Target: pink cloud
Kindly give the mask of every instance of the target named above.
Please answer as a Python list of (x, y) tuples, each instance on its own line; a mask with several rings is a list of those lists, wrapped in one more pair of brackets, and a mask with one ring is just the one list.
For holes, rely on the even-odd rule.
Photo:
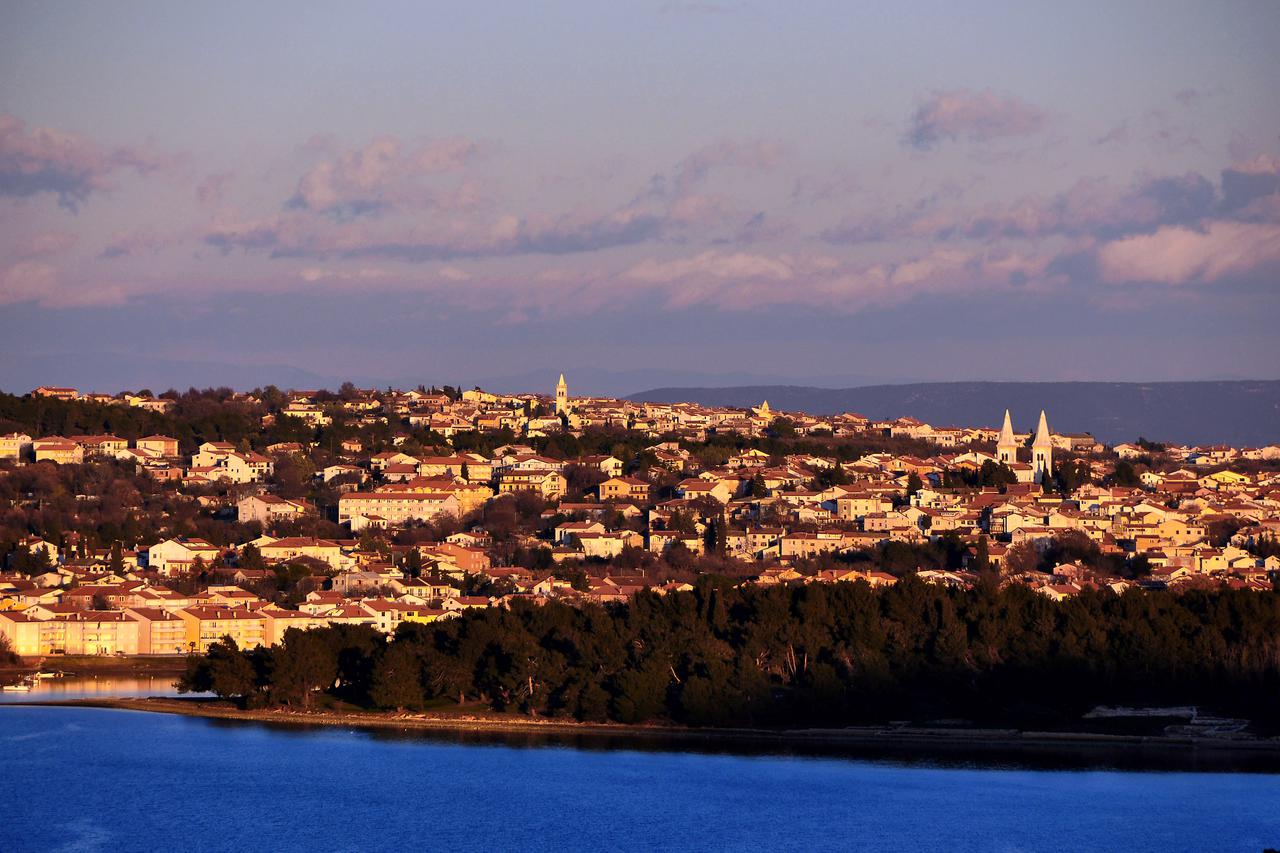
[(473, 140), (462, 138), (439, 139), (411, 145), (391, 136), (381, 136), (362, 148), (343, 152), (335, 158), (318, 163), (300, 179), (295, 194), (289, 201), (289, 207), (349, 216), (396, 207), (440, 206), (448, 198), (454, 203), (466, 202), (467, 198), (447, 194), (423, 185), (422, 178), (459, 171), (481, 152), (481, 145)]
[(234, 177), (232, 173), (217, 173), (206, 176), (195, 188), (195, 196), (198, 203), (204, 206), (215, 207), (221, 203), (227, 189)]
[(1052, 258), (955, 249), (943, 249), (876, 264), (855, 264), (824, 256), (784, 254), (773, 256), (756, 254), (707, 252), (693, 257), (663, 261), (647, 260), (633, 266), (621, 277), (662, 294), (670, 309), (705, 303), (726, 310), (750, 310), (779, 305), (807, 305), (842, 313), (855, 313), (870, 306), (900, 303), (923, 295), (937, 293), (969, 293), (986, 290), (1048, 286), (1058, 282), (1048, 273)]
[(61, 206), (74, 210), (92, 193), (112, 188), (112, 174), (128, 168), (140, 174), (148, 174), (172, 164), (173, 160), (151, 149), (125, 147), (108, 150), (80, 135), (44, 127), (27, 128), (21, 120), (9, 114), (0, 114), (0, 195), (26, 197), (48, 192), (56, 195)]
[(894, 215), (867, 214), (847, 217), (837, 226), (824, 232), (823, 239), (836, 245), (920, 238), (939, 240), (965, 239), (990, 241), (1004, 239), (1094, 236), (1108, 238), (1167, 225), (1197, 223), (1214, 215), (1220, 202), (1214, 184), (1196, 173), (1158, 177), (1140, 176), (1123, 188), (1103, 179), (1082, 179), (1065, 191), (1048, 196), (1029, 196), (1009, 202), (989, 204), (979, 208), (942, 207), (939, 199), (932, 197)]
[(50, 264), (37, 261), (24, 261), (0, 269), (0, 305), (30, 302), (49, 308), (87, 307), (120, 304), (126, 299), (124, 288), (113, 284), (97, 284), (87, 287), (70, 286), (63, 279), (58, 268)]
[(1146, 282), (1173, 284), (1209, 283), (1270, 268), (1280, 268), (1280, 225), (1221, 221), (1213, 223), (1201, 231), (1180, 227), (1161, 228), (1152, 234), (1132, 236), (1103, 245), (1097, 251), (1098, 267), (1102, 280), (1111, 283)]
[[(669, 182), (673, 192), (676, 196), (688, 194), (714, 170), (723, 168), (734, 167), (753, 172), (768, 172), (776, 168), (782, 160), (784, 149), (778, 141), (760, 139), (740, 141), (729, 139), (723, 139), (692, 152), (681, 161)], [(668, 183), (664, 178), (659, 177), (654, 180), (662, 187)]]
[(40, 232), (20, 241), (10, 252), (10, 256), (15, 260), (26, 260), (54, 256), (66, 253), (79, 241), (77, 235), (62, 230), (52, 230)]
[(1000, 95), (991, 91), (951, 90), (934, 92), (920, 104), (910, 118), (902, 143), (921, 150), (932, 149), (945, 140), (965, 139), (972, 142), (986, 142), (998, 138), (1024, 136), (1039, 132), (1046, 124), (1046, 116), (1040, 109), (1012, 95)]
[(145, 253), (155, 253), (177, 242), (180, 237), (164, 235), (150, 228), (129, 232), (118, 232), (112, 235), (99, 257), (105, 259), (133, 256)]

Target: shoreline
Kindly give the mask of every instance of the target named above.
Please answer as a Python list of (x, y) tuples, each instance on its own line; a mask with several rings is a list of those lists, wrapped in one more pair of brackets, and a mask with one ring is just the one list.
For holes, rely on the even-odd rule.
[(354, 711), (242, 710), (220, 700), (112, 697), (12, 702), (8, 706), (84, 707), (197, 717), (221, 722), (253, 723), (296, 728), (336, 727), (360, 730), (388, 736), (417, 736), (476, 743), (573, 746), (586, 748), (763, 753), (792, 753), (817, 756), (975, 761), (1003, 761), (1060, 766), (1098, 766), (1099, 762), (1125, 769), (1245, 770), (1280, 773), (1280, 739), (1250, 736), (1223, 738), (1036, 731), (1006, 729), (867, 726), (832, 729), (689, 728), (675, 725), (634, 725), (448, 712), (406, 714)]
[(119, 656), (95, 655), (50, 655), (48, 656), (22, 658), (20, 663), (0, 666), (0, 681), (13, 680), (41, 671), (58, 671), (81, 677), (106, 676), (114, 677), (125, 676), (146, 677), (179, 676), (186, 670), (186, 660), (185, 656), (163, 655), (141, 655)]

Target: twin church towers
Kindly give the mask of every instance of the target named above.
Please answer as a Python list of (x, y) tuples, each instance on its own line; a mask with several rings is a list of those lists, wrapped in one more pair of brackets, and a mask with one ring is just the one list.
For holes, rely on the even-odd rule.
[[(1032, 455), (1031, 464), (1034, 482), (1040, 483), (1053, 473), (1052, 458), (1052, 442), (1045, 412), (1041, 410), (1038, 425), (1031, 445)], [(1012, 467), (1018, 462), (1018, 451), (1019, 443), (1013, 432), (1010, 413), (1006, 408), (1003, 424), (997, 443), (997, 462)]]

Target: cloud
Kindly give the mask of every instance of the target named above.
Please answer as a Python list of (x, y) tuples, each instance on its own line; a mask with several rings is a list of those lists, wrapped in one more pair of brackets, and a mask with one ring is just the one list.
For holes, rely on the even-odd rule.
[(723, 139), (692, 152), (681, 161), (670, 178), (660, 175), (655, 176), (652, 182), (653, 191), (658, 194), (681, 196), (688, 194), (714, 170), (730, 167), (735, 167), (751, 172), (768, 172), (774, 170), (782, 160), (784, 150), (782, 144), (776, 141), (759, 139), (742, 141)]
[(178, 241), (177, 237), (163, 235), (151, 229), (143, 229), (138, 231), (128, 232), (118, 232), (112, 235), (107, 244), (99, 254), (99, 259), (111, 259), (134, 256), (144, 253), (156, 253)]
[(171, 164), (172, 160), (150, 149), (125, 147), (108, 150), (81, 136), (51, 128), (35, 127), (28, 129), (22, 121), (10, 114), (0, 114), (0, 196), (27, 197), (45, 193), (55, 194), (61, 206), (73, 211), (93, 193), (113, 188), (112, 174), (127, 169), (143, 174), (148, 174)]
[(304, 281), (310, 283), (329, 281), (352, 282), (361, 282), (374, 281), (392, 278), (394, 274), (389, 271), (378, 268), (365, 268), (354, 270), (342, 270), (310, 267), (299, 271), (299, 277)]
[(794, 273), (791, 264), (786, 260), (742, 253), (731, 254), (709, 251), (693, 257), (667, 261), (647, 259), (628, 270), (623, 277), (638, 281), (652, 283), (668, 283), (693, 276), (702, 276), (720, 279), (735, 278), (765, 278), (777, 281), (785, 281), (794, 278)]
[(300, 179), (294, 196), (288, 200), (287, 207), (324, 213), (340, 218), (384, 211), (390, 208), (456, 207), (475, 202), (474, 187), (464, 187), (462, 191), (447, 192), (424, 185), (423, 178), (460, 171), (483, 150), (477, 141), (459, 137), (408, 144), (392, 136), (381, 136), (362, 148), (347, 151), (314, 166)]
[(861, 181), (852, 175), (844, 174), (837, 174), (826, 176), (802, 175), (795, 180), (790, 195), (790, 200), (794, 203), (803, 203), (812, 204), (833, 201), (856, 195), (865, 191)]
[(1097, 251), (1098, 268), (1101, 279), (1109, 283), (1207, 284), (1267, 269), (1280, 270), (1280, 224), (1225, 222), (1214, 222), (1203, 230), (1175, 227), (1162, 228), (1151, 234), (1128, 237), (1101, 246)]
[(564, 255), (588, 253), (649, 242), (759, 242), (779, 236), (788, 226), (723, 194), (696, 191), (715, 170), (730, 168), (761, 172), (777, 167), (783, 147), (767, 140), (722, 140), (697, 150), (681, 160), (669, 174), (657, 175), (629, 200), (611, 209), (526, 214), (490, 213), (464, 181), (447, 199), (435, 189), (412, 185), (412, 176), (455, 171), (472, 155), (466, 145), (431, 146), (410, 151), (389, 137), (364, 148), (315, 167), (299, 183), (298, 192), (277, 216), (243, 222), (219, 222), (209, 229), (204, 242), (223, 251), (265, 252), (275, 257), (340, 258), (381, 258), (419, 263), (525, 255)]
[(100, 284), (89, 287), (69, 287), (63, 280), (58, 269), (50, 264), (38, 261), (21, 261), (0, 270), (0, 305), (32, 302), (47, 308), (89, 307), (120, 304), (126, 299), (124, 289), (115, 284)]
[(1157, 108), (1149, 110), (1140, 116), (1124, 119), (1102, 135), (1094, 139), (1092, 145), (1100, 147), (1114, 147), (1137, 143), (1148, 149), (1156, 148), (1168, 153), (1179, 153), (1189, 149), (1204, 150), (1204, 146), (1189, 125), (1177, 119), (1166, 110)]
[(1214, 92), (1209, 90), (1193, 87), (1186, 87), (1174, 93), (1174, 100), (1182, 106), (1186, 108), (1192, 107), (1212, 97)]
[(1082, 179), (1066, 190), (1049, 196), (1028, 196), (1006, 203), (995, 203), (978, 208), (942, 207), (943, 198), (934, 195), (891, 215), (871, 214), (849, 216), (820, 235), (827, 243), (846, 245), (902, 239), (967, 240), (1035, 239), (1053, 236), (1110, 238), (1140, 232), (1148, 232), (1165, 225), (1199, 223), (1216, 214), (1220, 205), (1218, 193), (1212, 182), (1195, 172), (1178, 175), (1136, 177), (1128, 186), (1120, 187), (1105, 179)]
[(1275, 220), (1280, 219), (1280, 159), (1261, 155), (1252, 160), (1223, 170), (1221, 175), (1222, 189), (1222, 211), (1241, 218), (1256, 219), (1265, 218)]
[(944, 141), (965, 139), (971, 142), (986, 142), (1000, 138), (1024, 136), (1039, 132), (1046, 124), (1046, 116), (1040, 109), (1014, 96), (997, 94), (991, 91), (952, 90), (934, 92), (920, 104), (910, 118), (902, 144), (921, 150), (931, 150)]
[(976, 292), (982, 290), (1020, 288), (1049, 283), (1051, 258), (952, 248), (913, 254), (891, 262), (864, 264), (842, 262), (831, 257), (789, 254), (772, 255), (708, 252), (682, 259), (642, 261), (621, 274), (623, 279), (650, 288), (661, 295), (668, 308), (676, 309), (704, 303), (726, 310), (746, 311), (781, 305), (805, 305), (839, 313), (855, 313), (871, 306), (901, 303), (927, 294)]
[(231, 173), (217, 173), (206, 176), (195, 188), (195, 196), (198, 203), (203, 206), (214, 207), (222, 203), (227, 188), (235, 176)]
[(77, 243), (78, 238), (75, 234), (59, 230), (51, 230), (37, 233), (17, 242), (11, 249), (9, 253), (10, 258), (16, 261), (49, 257), (66, 253)]

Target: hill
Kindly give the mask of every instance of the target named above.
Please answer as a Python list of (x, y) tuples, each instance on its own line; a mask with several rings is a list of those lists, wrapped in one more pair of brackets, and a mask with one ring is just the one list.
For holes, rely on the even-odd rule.
[(716, 406), (751, 407), (767, 399), (773, 409), (826, 415), (849, 411), (877, 419), (911, 416), (935, 425), (998, 425), (1005, 407), (1013, 413), (1015, 428), (1025, 432), (1033, 428), (1040, 409), (1046, 409), (1052, 429), (1066, 433), (1086, 432), (1111, 445), (1144, 436), (1150, 439), (1189, 444), (1225, 443), (1240, 446), (1258, 446), (1280, 442), (1280, 381), (1270, 380), (1133, 383), (1115, 382), (960, 382), (870, 386), (840, 389), (777, 385), (712, 388), (658, 388), (629, 396), (634, 401), (671, 402), (687, 401)]

